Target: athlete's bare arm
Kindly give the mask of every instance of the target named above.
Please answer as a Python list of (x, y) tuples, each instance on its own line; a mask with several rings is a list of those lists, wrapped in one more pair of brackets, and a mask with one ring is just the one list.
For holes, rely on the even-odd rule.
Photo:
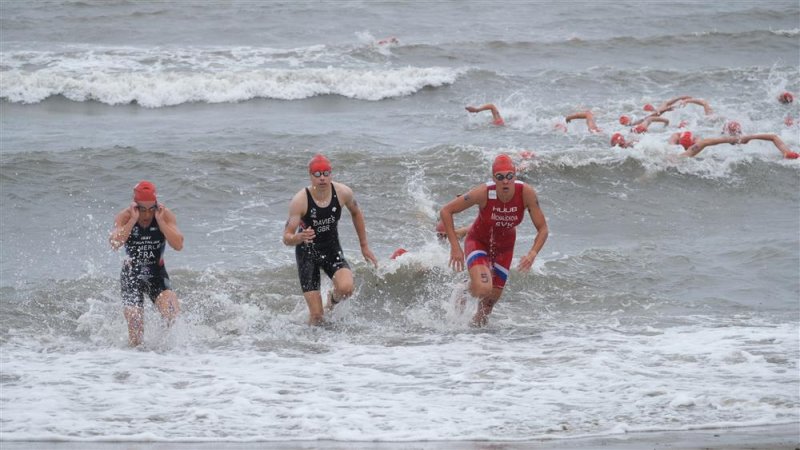
[(529, 185), (525, 184), (523, 188), (523, 198), (525, 206), (537, 231), (537, 234), (531, 249), (526, 255), (521, 258), (518, 268), (524, 272), (530, 270), (536, 257), (548, 238), (549, 232), (548, 226), (544, 215), (540, 207), (537, 194), (534, 189)]
[(475, 113), (487, 110), (491, 111), (493, 118), (493, 122), (496, 124), (502, 124), (504, 121), (497, 108), (494, 104), (489, 103), (478, 107), (468, 106), (464, 108), (471, 113)]
[(481, 207), (485, 206), (487, 201), (487, 186), (483, 184), (473, 188), (467, 193), (456, 198), (443, 206), (440, 212), (440, 217), (444, 226), (447, 237), (451, 247), (451, 252), (450, 265), (454, 270), (459, 271), (464, 270), (464, 257), (455, 228), (453, 216), (473, 206), (478, 205)]
[(747, 143), (753, 140), (760, 140), (771, 141), (779, 151), (783, 154), (785, 158), (792, 159), (798, 159), (798, 154), (792, 151), (786, 143), (780, 139), (780, 137), (774, 134), (755, 134), (753, 135), (749, 135), (741, 136), (740, 139), (742, 143)]
[(179, 251), (183, 249), (184, 237), (178, 228), (176, 215), (164, 205), (159, 203), (158, 208), (155, 213), (155, 218), (159, 225), (160, 229), (164, 235), (168, 243), (174, 250)]
[(139, 214), (137, 206), (135, 202), (132, 202), (127, 208), (119, 212), (115, 217), (114, 228), (111, 233), (109, 238), (109, 242), (113, 250), (119, 249), (127, 240), (133, 227), (138, 220)]
[(701, 139), (692, 145), (684, 152), (679, 156), (690, 157), (694, 157), (707, 147), (722, 144), (738, 144), (741, 142), (741, 138), (736, 136), (729, 136), (725, 137), (711, 138)]
[(334, 181), (334, 185), (342, 203), (349, 211), (351, 215), (352, 221), (358, 237), (361, 250), (363, 257), (377, 267), (378, 261), (369, 247), (368, 242), (364, 214), (359, 206), (352, 189), (345, 185)]
[(590, 110), (586, 110), (580, 112), (574, 113), (565, 117), (565, 121), (568, 123), (574, 120), (578, 119), (582, 119), (586, 120), (587, 127), (589, 131), (593, 132), (597, 132), (601, 131), (597, 126), (592, 112)]
[(301, 189), (292, 199), (289, 208), (289, 216), (284, 229), (282, 242), (288, 246), (295, 246), (304, 243), (311, 243), (315, 237), (315, 233), (313, 227), (309, 226), (299, 232), (296, 231), (301, 224), (302, 217), (306, 212), (308, 205), (305, 189)]
[(707, 101), (702, 99), (694, 98), (689, 98), (681, 101), (681, 106), (685, 106), (687, 104), (694, 104), (702, 106), (704, 110), (704, 115), (709, 115), (713, 114), (713, 110)]

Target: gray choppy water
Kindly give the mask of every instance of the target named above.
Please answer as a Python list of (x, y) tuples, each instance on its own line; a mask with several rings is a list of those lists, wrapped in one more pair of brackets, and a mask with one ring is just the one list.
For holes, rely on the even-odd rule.
[[(396, 440), (523, 439), (615, 434), (627, 431), (797, 423), (800, 292), (800, 168), (765, 143), (713, 148), (690, 160), (679, 160), (666, 141), (681, 120), (701, 136), (718, 135), (725, 120), (738, 119), (746, 132), (774, 132), (797, 151), (798, 127), (784, 125), (786, 116), (799, 117), (797, 103), (782, 106), (774, 99), (783, 89), (798, 93), (800, 7), (794, 2), (698, 4), (687, 2), (653, 3), (644, 9), (625, 2), (586, 11), (586, 4), (484, 3), (417, 5), (360, 2), (275, 4), (229, 2), (215, 9), (199, 3), (55, 2), (0, 4), (0, 126), (0, 349), (0, 438), (8, 440)], [(552, 233), (531, 274), (515, 272), (487, 330), (471, 330), (466, 324), (474, 302), (462, 313), (453, 304), (463, 277), (448, 271), (447, 253), (431, 232), (438, 206), (486, 178), (489, 163), (499, 151), (519, 155), (524, 149), (537, 155), (523, 162), (522, 178), (537, 188)], [(324, 329), (308, 329), (291, 251), (279, 242), (290, 196), (305, 185), (304, 164), (318, 150), (333, 158), (336, 179), (354, 187), (366, 213), (370, 244), (382, 262), (376, 270), (361, 261), (352, 227), (345, 219), (340, 230), (346, 253), (355, 268), (357, 292)], [(187, 241), (184, 252), (167, 251), (166, 262), (185, 311), (176, 327), (167, 331), (149, 308), (144, 349), (128, 350), (118, 291), (119, 258), (105, 243), (115, 213), (127, 203), (131, 186), (142, 177), (156, 181), (161, 200), (175, 211)], [(671, 126), (652, 129), (634, 149), (611, 149), (607, 143), (621, 113), (641, 115), (641, 104), (688, 93), (711, 101), (714, 116), (688, 106), (667, 114)], [(585, 106), (594, 109), (603, 133), (590, 135), (579, 122), (564, 133), (553, 129), (563, 116)], [(464, 105), (492, 101), (500, 107), (508, 126), (493, 127), (486, 116), (466, 114)], [(518, 251), (532, 244), (534, 228), (521, 225)], [(394, 262), (387, 258), (400, 245), (411, 251)], [(397, 36), (397, 44), (375, 45), (386, 36)], [(458, 217), (465, 224), (475, 216), (472, 210)]]

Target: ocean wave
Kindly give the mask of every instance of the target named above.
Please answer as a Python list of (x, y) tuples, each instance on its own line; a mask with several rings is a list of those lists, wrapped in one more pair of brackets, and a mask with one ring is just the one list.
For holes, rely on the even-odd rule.
[[(319, 44), (288, 48), (240, 46), (165, 47), (109, 46), (82, 44), (56, 45), (52, 50), (31, 50), (28, 43), (11, 41), (4, 44), (9, 50), (0, 55), (0, 65), (5, 69), (33, 70), (46, 68), (67, 71), (128, 71), (133, 72), (198, 70), (202, 71), (229, 70), (238, 71), (286, 67), (296, 68), (315, 64), (322, 67), (333, 64), (340, 65), (357, 64), (348, 57), (355, 47), (346, 45), (336, 46)], [(356, 48), (371, 48), (365, 44)]]
[(339, 95), (353, 99), (374, 101), (410, 95), (429, 87), (438, 87), (454, 83), (460, 74), (461, 70), (438, 67), (422, 68), (416, 67), (382, 70), (365, 70), (328, 67), (308, 69), (272, 69), (238, 72), (167, 72), (135, 73), (42, 71), (28, 72), (13, 70), (0, 72), (0, 99), (15, 103), (38, 103), (50, 97), (60, 95), (74, 101), (96, 101), (111, 105), (135, 103), (145, 107), (155, 108), (193, 102), (219, 103), (238, 102), (259, 98), (294, 100), (323, 95)]
[(558, 47), (565, 46), (569, 47), (604, 46), (612, 45), (616, 47), (625, 46), (640, 46), (644, 47), (653, 46), (663, 47), (666, 41), (672, 45), (676, 42), (683, 43), (702, 42), (712, 40), (723, 40), (727, 42), (742, 40), (752, 41), (782, 38), (793, 38), (800, 35), (800, 29), (765, 30), (752, 30), (737, 32), (727, 32), (714, 30), (710, 31), (699, 31), (691, 33), (661, 34), (646, 36), (620, 35), (598, 38), (579, 37), (575, 36), (565, 39), (536, 40), (532, 41), (524, 40), (520, 41), (498, 40), (475, 42), (469, 41), (442, 45), (486, 46), (492, 48), (514, 48), (518, 47), (543, 49), (547, 47)]

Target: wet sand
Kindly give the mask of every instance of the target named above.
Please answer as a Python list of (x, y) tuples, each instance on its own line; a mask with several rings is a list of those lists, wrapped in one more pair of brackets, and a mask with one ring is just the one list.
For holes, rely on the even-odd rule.
[(170, 450), (306, 450), (317, 449), (350, 450), (515, 450), (550, 449), (574, 450), (607, 449), (641, 450), (650, 449), (692, 450), (709, 449), (723, 449), (742, 450), (747, 449), (800, 450), (800, 423), (796, 424), (725, 429), (638, 433), (601, 437), (587, 438), (538, 440), (519, 442), (491, 441), (435, 441), (379, 442), (317, 441), (284, 441), (241, 443), (219, 442), (96, 442), (0, 441), (0, 446), (4, 450)]

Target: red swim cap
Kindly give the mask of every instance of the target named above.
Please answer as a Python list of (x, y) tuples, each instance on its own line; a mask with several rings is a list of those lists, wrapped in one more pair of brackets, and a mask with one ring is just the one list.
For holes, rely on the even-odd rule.
[(692, 133), (687, 131), (680, 134), (679, 141), (680, 145), (684, 147), (684, 149), (688, 149), (690, 147), (694, 144), (695, 140), (692, 134)]
[(647, 126), (643, 124), (640, 124), (633, 128), (634, 133), (639, 133), (639, 134), (643, 133), (647, 131)]
[(786, 104), (794, 102), (793, 101), (793, 96), (790, 92), (786, 91), (785, 91), (779, 95), (778, 100), (782, 103)]
[(391, 260), (395, 260), (398, 257), (408, 252), (405, 249), (401, 248), (397, 248), (390, 257)]
[(320, 154), (316, 154), (310, 161), (308, 166), (309, 168), (309, 174), (317, 171), (328, 171), (332, 170), (330, 161), (324, 156)]
[(504, 154), (499, 154), (495, 159), (492, 166), (492, 173), (505, 172), (511, 171), (516, 172), (514, 164), (512, 160), (508, 155)]
[(736, 121), (727, 121), (723, 127), (722, 134), (733, 136), (738, 136), (742, 134), (741, 125)]
[(655, 111), (655, 109), (653, 105), (648, 103), (643, 106), (643, 109), (646, 111), (651, 111), (649, 112)]
[(611, 146), (623, 146), (623, 148), (626, 144), (625, 140), (622, 134), (620, 133), (614, 133), (611, 137)]
[(622, 125), (628, 125), (631, 121), (630, 117), (626, 115), (623, 115), (619, 117), (619, 123)]
[(157, 201), (156, 194), (156, 188), (154, 184), (148, 181), (142, 180), (133, 188), (134, 194), (133, 198), (135, 202), (145, 201)]

